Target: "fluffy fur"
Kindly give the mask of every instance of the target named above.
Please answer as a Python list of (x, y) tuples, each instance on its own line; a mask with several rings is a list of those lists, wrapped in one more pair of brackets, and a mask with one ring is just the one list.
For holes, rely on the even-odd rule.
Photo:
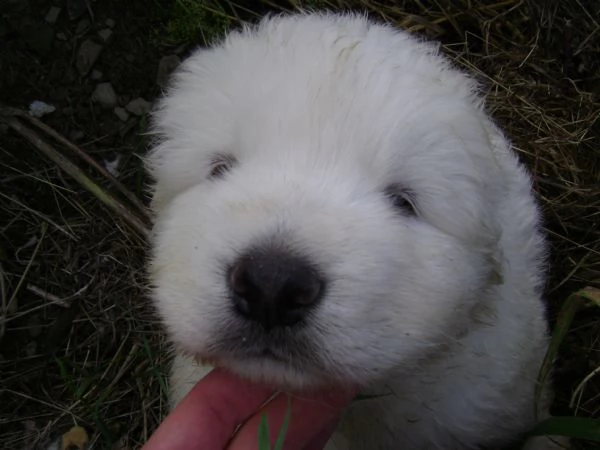
[[(362, 16), (309, 14), (267, 18), (257, 26), (234, 32), (214, 48), (198, 50), (183, 63), (155, 114), (155, 130), (159, 140), (148, 161), (154, 179), (153, 206), (156, 216), (151, 273), (154, 302), (178, 351), (172, 371), (172, 404), (176, 404), (211, 367), (196, 364), (195, 356), (244, 376), (289, 389), (348, 383), (361, 385), (363, 394), (380, 396), (354, 403), (329, 445), (331, 449), (457, 449), (496, 448), (507, 444), (534, 425), (534, 381), (547, 347), (547, 326), (541, 298), (545, 247), (527, 173), (521, 168), (506, 139), (486, 115), (471, 80), (451, 66), (435, 47), (391, 27), (372, 23)], [(248, 248), (269, 243), (303, 254), (327, 277), (326, 296), (302, 324), (267, 332), (233, 312), (224, 269)], [(401, 190), (414, 205), (416, 216), (396, 209), (385, 192), (389, 185)], [(232, 162), (230, 171), (215, 179), (208, 176), (219, 160)], [(538, 448), (550, 448), (549, 442), (537, 442)]]

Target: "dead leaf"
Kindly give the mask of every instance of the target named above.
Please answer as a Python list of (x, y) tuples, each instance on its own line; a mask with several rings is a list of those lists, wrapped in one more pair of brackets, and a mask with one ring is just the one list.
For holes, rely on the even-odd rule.
[(73, 426), (68, 432), (64, 433), (62, 437), (61, 450), (85, 450), (89, 441), (88, 435), (86, 431), (83, 427), (77, 426)]

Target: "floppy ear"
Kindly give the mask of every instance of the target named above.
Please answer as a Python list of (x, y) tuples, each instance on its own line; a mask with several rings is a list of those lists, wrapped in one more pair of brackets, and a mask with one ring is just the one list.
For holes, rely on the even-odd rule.
[(165, 153), (160, 148), (161, 144), (155, 140), (151, 145), (151, 149), (148, 154), (144, 157), (143, 161), (146, 172), (151, 176), (152, 180), (147, 187), (147, 190), (151, 200), (149, 206), (151, 211), (155, 214), (161, 211), (166, 203), (165, 199), (169, 196), (164, 192), (165, 190), (159, 181), (160, 165), (160, 155)]
[[(499, 283), (502, 278), (504, 256), (500, 242), (502, 237), (502, 205), (506, 198), (508, 178), (494, 152), (494, 146), (500, 144), (490, 138), (482, 112), (469, 108), (454, 110), (452, 116), (442, 118), (434, 129), (423, 127), (418, 141), (420, 145), (410, 156), (411, 164), (404, 165), (421, 168), (418, 173), (406, 171), (401, 167), (403, 179), (407, 180), (408, 186), (415, 186), (418, 208), (424, 221), (461, 242), (466, 247), (481, 254), (485, 258), (490, 274), (490, 282)], [(435, 178), (435, 183), (429, 181)]]
[(150, 208), (155, 214), (161, 211), (177, 194), (201, 181), (203, 177), (202, 169), (204, 165), (203, 156), (199, 143), (190, 141), (190, 130), (185, 129), (183, 123), (185, 119), (181, 116), (187, 112), (183, 110), (184, 106), (190, 110), (190, 105), (181, 104), (185, 99), (181, 98), (183, 89), (178, 89), (176, 84), (173, 84), (163, 99), (160, 100), (152, 113), (151, 124), (152, 146), (144, 161), (145, 167), (152, 180), (149, 187), (151, 198)]
[(482, 121), (494, 164), (499, 174), (500, 180), (497, 184), (497, 199), (495, 207), (491, 210), (493, 214), (491, 218), (498, 228), (497, 236), (500, 244), (495, 246), (495, 250), (492, 255), (498, 278), (493, 278), (491, 284), (502, 284), (504, 276), (509, 276), (511, 268), (507, 266), (506, 260), (514, 260), (510, 253), (517, 253), (527, 252), (527, 259), (537, 270), (535, 289), (542, 292), (544, 283), (545, 264), (547, 253), (547, 244), (539, 232), (541, 225), (541, 216), (538, 206), (532, 193), (533, 189), (531, 176), (525, 167), (521, 163), (510, 142), (492, 120), (487, 119)]
[(145, 167), (152, 180), (148, 187), (150, 198), (150, 209), (153, 214), (160, 213), (173, 198), (188, 187), (193, 185), (192, 177), (187, 181), (185, 176), (180, 177), (176, 175), (177, 169), (177, 158), (181, 159), (181, 155), (176, 149), (171, 146), (171, 141), (167, 139), (161, 142), (155, 141), (152, 149), (144, 160)]
[(213, 150), (218, 150), (224, 143), (223, 132), (215, 129), (214, 123), (206, 123), (214, 117), (220, 117), (224, 114), (221, 107), (223, 103), (223, 95), (219, 93), (214, 81), (207, 76), (213, 64), (215, 52), (209, 49), (197, 51), (179, 66), (173, 74), (165, 95), (156, 104), (152, 112), (150, 132), (152, 139), (152, 148), (144, 160), (145, 167), (152, 180), (150, 190), (152, 212), (159, 212), (179, 193), (203, 181), (206, 177)]

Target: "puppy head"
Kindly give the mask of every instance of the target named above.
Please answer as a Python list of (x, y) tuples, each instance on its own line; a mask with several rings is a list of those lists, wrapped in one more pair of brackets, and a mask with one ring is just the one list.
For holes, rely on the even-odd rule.
[(253, 379), (297, 387), (340, 381), (367, 383), (394, 368), (414, 366), (468, 329), (468, 313), (481, 299), (493, 272), (497, 238), (494, 213), (501, 183), (470, 81), (452, 69), (431, 47), (397, 31), (354, 16), (311, 15), (266, 19), (256, 28), (234, 33), (214, 49), (199, 51), (183, 64), (155, 116), (155, 127), (160, 141), (148, 159), (155, 182), (153, 203), (156, 215), (151, 272), (154, 301), (174, 343), (182, 350)]

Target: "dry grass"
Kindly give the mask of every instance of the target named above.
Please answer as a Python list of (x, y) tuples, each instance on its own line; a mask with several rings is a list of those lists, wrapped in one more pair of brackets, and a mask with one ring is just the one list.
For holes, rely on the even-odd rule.
[[(23, 137), (15, 133), (0, 134), (0, 337), (0, 446), (7, 449), (32, 448), (77, 423), (88, 428), (95, 448), (134, 448), (144, 441), (162, 417), (166, 363), (163, 337), (144, 295), (144, 270), (145, 242), (117, 210), (105, 207), (98, 197), (109, 192), (132, 213), (137, 209), (100, 173), (92, 169), (62, 144), (37, 130), (44, 140), (70, 160), (81, 173), (100, 187), (99, 193), (85, 187), (32, 148)], [(533, 171), (552, 247), (551, 278), (547, 288), (551, 320), (568, 294), (585, 286), (600, 286), (600, 4), (594, 0), (552, 1), (503, 0), (401, 1), (336, 1), (290, 2), (288, 6), (327, 7), (331, 9), (366, 9), (372, 15), (442, 41), (446, 52), (461, 66), (478, 76), (488, 97), (489, 108), (514, 141), (519, 153)], [(561, 350), (556, 374), (558, 391), (555, 409), (558, 414), (600, 417), (600, 313), (590, 308), (578, 314)], [(145, 142), (135, 132), (118, 141), (108, 142), (100, 127), (91, 127), (90, 139), (80, 144), (84, 151), (99, 161), (115, 151), (127, 156), (118, 180), (141, 198), (143, 177), (137, 156), (145, 151)], [(232, 23), (281, 7), (282, 2), (246, 2), (242, 4), (206, 2), (208, 9)], [(63, 123), (53, 123), (57, 130), (68, 132)], [(578, 385), (586, 379), (584, 386), (571, 398)]]

